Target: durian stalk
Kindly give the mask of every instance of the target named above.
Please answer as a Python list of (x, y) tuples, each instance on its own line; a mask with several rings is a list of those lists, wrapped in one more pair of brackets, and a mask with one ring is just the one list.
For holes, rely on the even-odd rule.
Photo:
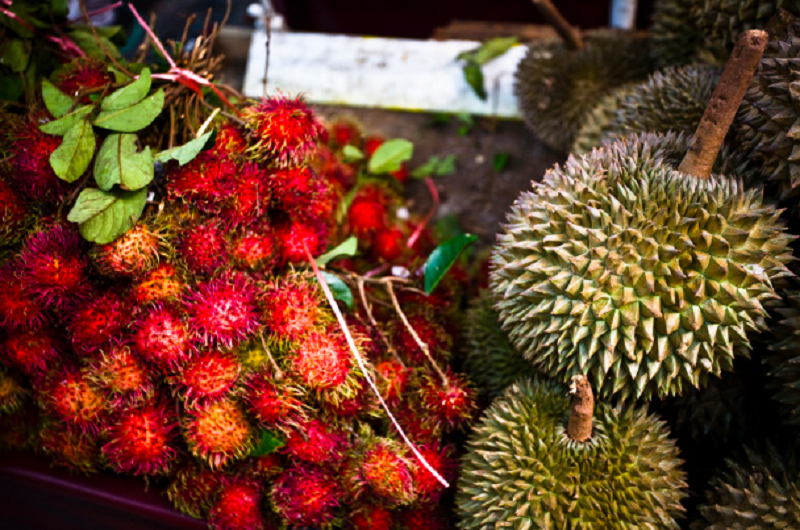
[(715, 161), (724, 139), (760, 62), (768, 42), (768, 34), (762, 30), (750, 30), (739, 35), (736, 44), (695, 133), (691, 144), (678, 169), (682, 173), (702, 178), (709, 178)]
[(573, 398), (570, 409), (567, 428), (567, 435), (573, 440), (579, 442), (583, 442), (587, 440), (591, 437), (593, 426), (594, 398), (591, 386), (586, 376), (575, 376), (572, 378), (571, 391)]
[(584, 49), (584, 44), (579, 30), (569, 23), (550, 0), (532, 0), (542, 14), (554, 28), (563, 40), (568, 48), (576, 51)]

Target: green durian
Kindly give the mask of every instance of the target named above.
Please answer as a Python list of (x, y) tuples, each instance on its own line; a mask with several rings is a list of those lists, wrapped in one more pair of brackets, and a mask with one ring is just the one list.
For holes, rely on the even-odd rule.
[(651, 32), (652, 36), (652, 48), (657, 68), (662, 68), (675, 65), (689, 64), (697, 61), (702, 54), (703, 34), (692, 14), (693, 7), (698, 4), (698, 0), (656, 0), (653, 7)]
[(712, 480), (710, 490), (706, 492), (706, 504), (700, 507), (701, 518), (691, 525), (692, 530), (742, 530), (793, 529), (800, 528), (800, 468), (794, 451), (780, 453), (770, 444), (762, 454), (747, 448), (745, 457), (739, 462), (728, 460), (726, 470)]
[(587, 374), (601, 397), (649, 398), (680, 394), (685, 387), (702, 387), (709, 377), (730, 369), (735, 356), (749, 354), (748, 332), (766, 330), (764, 302), (778, 298), (772, 282), (793, 276), (785, 264), (792, 259), (789, 243), (795, 238), (785, 233), (779, 210), (764, 204), (761, 190), (745, 191), (741, 179), (716, 176), (705, 179), (681, 174), (675, 168), (688, 149), (689, 137), (671, 133), (634, 136), (555, 167), (516, 200), (493, 253), (490, 281), (500, 318), (512, 344), (541, 371), (565, 383), (574, 375)]
[(740, 148), (762, 162), (761, 179), (776, 188), (781, 200), (797, 195), (800, 182), (800, 163), (797, 156), (800, 151), (800, 100), (795, 81), (800, 75), (800, 24), (793, 16), (790, 21), (783, 25), (770, 40), (761, 62), (741, 105), (735, 122)]
[(494, 397), (502, 393), (508, 386), (521, 377), (536, 375), (536, 371), (509, 342), (507, 335), (501, 328), (497, 313), (492, 306), (491, 291), (483, 290), (472, 300), (470, 308), (466, 312), (464, 323), (464, 340), (465, 344), (464, 367), (465, 371), (483, 394)]
[(520, 111), (526, 123), (536, 136), (551, 148), (563, 152), (568, 152), (572, 145), (575, 135), (588, 114), (603, 97), (616, 87), (645, 78), (652, 68), (648, 40), (623, 32), (606, 30), (592, 33), (585, 38), (585, 48), (579, 51), (570, 50), (558, 42), (537, 43), (530, 46), (526, 55), (520, 62), (516, 70), (515, 93), (519, 103)]
[(514, 384), (488, 408), (470, 436), (456, 494), (458, 527), (465, 530), (524, 529), (581, 529), (586, 530), (679, 529), (676, 519), (684, 512), (680, 502), (685, 496), (686, 484), (678, 449), (665, 424), (642, 408), (614, 408), (604, 403), (595, 408), (592, 436), (586, 442), (576, 442), (565, 433), (566, 417), (570, 408), (568, 388), (555, 382), (526, 378)]

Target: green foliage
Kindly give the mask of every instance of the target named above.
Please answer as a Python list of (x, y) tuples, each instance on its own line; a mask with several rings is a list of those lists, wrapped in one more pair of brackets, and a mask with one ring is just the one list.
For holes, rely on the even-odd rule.
[(344, 303), (348, 308), (352, 309), (354, 300), (351, 290), (337, 275), (324, 271), (320, 271), (325, 281), (333, 294), (334, 299), (338, 300)]
[(454, 264), (463, 250), (476, 241), (478, 237), (472, 234), (462, 234), (452, 239), (441, 244), (432, 252), (425, 264), (425, 273), (424, 288), (426, 293), (431, 293)]
[(342, 257), (350, 257), (355, 255), (357, 251), (358, 241), (355, 236), (351, 236), (339, 245), (316, 259), (317, 265), (324, 265), (337, 258)]
[(456, 154), (451, 154), (443, 158), (440, 158), (436, 156), (432, 156), (426, 163), (411, 172), (411, 176), (415, 178), (423, 178), (431, 176), (442, 176), (454, 174), (456, 167)]
[(122, 108), (118, 108), (100, 111), (93, 122), (95, 126), (119, 132), (136, 132), (148, 126), (156, 119), (163, 109), (164, 103), (164, 92), (162, 88), (155, 93), (135, 104)]
[(260, 434), (259, 443), (250, 451), (249, 456), (254, 457), (264, 456), (272, 453), (286, 444), (285, 440), (278, 434), (272, 431), (262, 430)]
[(48, 134), (63, 136), (78, 123), (85, 120), (85, 118), (95, 109), (90, 105), (86, 105), (80, 107), (69, 113), (53, 121), (45, 123), (40, 126), (40, 130)]
[(491, 61), (503, 55), (513, 46), (518, 42), (517, 37), (493, 38), (477, 48), (460, 53), (456, 59), (464, 61), (463, 71), (465, 80), (475, 93), (482, 100), (487, 100), (488, 96), (486, 91), (482, 66)]
[(66, 114), (74, 106), (74, 100), (70, 97), (62, 92), (47, 79), (42, 79), (42, 95), (46, 108), (55, 118), (60, 118)]
[(410, 141), (403, 139), (393, 139), (385, 142), (374, 152), (368, 163), (368, 171), (372, 174), (381, 174), (393, 172), (401, 169), (402, 163), (410, 159), (413, 154), (413, 145)]
[(364, 158), (364, 154), (356, 147), (351, 145), (345, 145), (343, 149), (344, 161), (348, 163), (358, 162)]
[(3, 46), (2, 55), (0, 55), (0, 65), (8, 66), (12, 72), (23, 72), (28, 66), (31, 54), (31, 45), (29, 41), (21, 39), (13, 38), (6, 40)]
[(467, 83), (472, 89), (479, 99), (486, 101), (488, 98), (488, 94), (486, 90), (484, 77), (482, 69), (480, 65), (469, 60), (463, 67), (463, 72), (464, 78)]
[(495, 153), (492, 160), (493, 169), (498, 172), (500, 172), (506, 169), (509, 163), (510, 159), (510, 153)]
[(146, 204), (147, 194), (146, 188), (134, 191), (128, 191), (116, 190), (106, 191), (94, 188), (87, 188), (82, 191), (68, 216), (70, 222), (78, 223), (81, 235), (87, 240), (100, 244), (105, 244), (109, 243), (125, 233), (136, 224), (142, 213)]
[(50, 156), (50, 163), (56, 175), (67, 182), (73, 182), (80, 178), (88, 167), (93, 156), (96, 143), (96, 139), (92, 128), (88, 121), (84, 119), (76, 123), (67, 131), (61, 144)]
[(151, 73), (149, 68), (144, 68), (138, 78), (125, 87), (119, 89), (103, 99), (99, 107), (105, 111), (121, 110), (142, 101), (150, 90), (151, 84)]
[(193, 160), (201, 151), (209, 149), (213, 147), (216, 140), (216, 128), (192, 140), (181, 146), (177, 146), (159, 153), (155, 156), (155, 160), (165, 163), (170, 160), (176, 160), (181, 166)]
[(95, 161), (94, 172), (94, 177), (100, 189), (108, 191), (118, 183), (123, 190), (136, 190), (142, 188), (151, 182), (154, 176), (154, 161), (148, 146), (142, 152), (138, 152), (136, 145), (137, 137), (133, 134), (111, 134), (104, 141), (99, 150)]

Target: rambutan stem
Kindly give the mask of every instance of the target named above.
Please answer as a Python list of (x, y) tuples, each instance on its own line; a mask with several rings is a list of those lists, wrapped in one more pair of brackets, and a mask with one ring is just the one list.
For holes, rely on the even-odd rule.
[(762, 30), (750, 30), (739, 35), (736, 44), (702, 117), (693, 137), (692, 142), (678, 169), (682, 174), (708, 179), (712, 173), (712, 168), (724, 140), (764, 53), (769, 39), (767, 32)]
[(384, 283), (391, 298), (394, 308), (400, 317), (404, 325), (412, 336), (420, 349), (421, 349), (440, 377), (445, 388), (449, 387), (449, 381), (447, 377), (435, 361), (430, 353), (429, 346), (421, 340), (415, 329), (411, 325), (403, 311), (395, 294), (391, 280), (389, 280), (384, 282)]
[(532, 0), (542, 14), (558, 33), (569, 49), (577, 51), (584, 49), (584, 44), (579, 30), (569, 23), (555, 6), (551, 0)]
[(594, 396), (589, 382), (587, 376), (573, 376), (570, 392), (573, 394), (573, 399), (571, 404), (567, 428), (567, 435), (573, 440), (579, 442), (584, 442), (592, 436), (593, 424)]
[(303, 241), (304, 251), (330, 306), (333, 311), (344, 334), (347, 342), (365, 378), (394, 426), (403, 440), (426, 470), (432, 474), (445, 488), (449, 488), (449, 483), (425, 458), (411, 441), (394, 416), (383, 398), (362, 357), (351, 335), (345, 319), (338, 305), (317, 264), (304, 241)]
[(362, 304), (371, 324), (376, 331), (388, 350), (399, 364), (404, 368), (406, 367), (402, 360), (379, 326), (372, 312), (372, 307), (369, 303), (366, 296), (364, 279), (358, 276), (357, 280), (357, 284)]
[(267, 345), (262, 330), (260, 333), (260, 338), (263, 349), (268, 358), (269, 359), (275, 373), (275, 379), (279, 381), (283, 379), (283, 372), (272, 355)]
[(84, 19), (88, 20), (95, 16), (111, 11), (120, 7), (124, 4), (121, 0), (111, 5), (106, 6), (84, 14), (74, 19), (66, 21), (63, 25), (68, 25), (76, 23)]
[(431, 195), (433, 202), (432, 207), (414, 231), (407, 241), (407, 248), (411, 248), (416, 242), (421, 235), (422, 232), (438, 210), (440, 203), (440, 198), (437, 187), (431, 177), (426, 177), (425, 182)]

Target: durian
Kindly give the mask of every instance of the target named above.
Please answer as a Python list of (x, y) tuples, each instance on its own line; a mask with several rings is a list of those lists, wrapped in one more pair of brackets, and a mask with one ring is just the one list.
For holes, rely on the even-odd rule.
[(703, 34), (692, 15), (692, 8), (697, 4), (699, 0), (656, 0), (653, 6), (652, 23), (651, 31), (652, 35), (652, 48), (657, 68), (663, 68), (668, 66), (689, 64), (697, 61), (701, 54), (703, 42)]
[(701, 387), (709, 377), (730, 369), (734, 356), (749, 354), (748, 332), (766, 329), (763, 302), (777, 298), (773, 282), (792, 275), (785, 264), (792, 259), (788, 244), (795, 238), (785, 233), (779, 210), (763, 204), (760, 190), (744, 191), (741, 179), (713, 175), (708, 179), (681, 174), (672, 166), (685, 155), (689, 144), (686, 135), (646, 134), (613, 144), (548, 171), (543, 180), (517, 199), (495, 248), (490, 279), (501, 321), (513, 345), (542, 372), (566, 383), (574, 375), (588, 374), (601, 397), (642, 398), (680, 394), (685, 386)]
[(459, 528), (467, 530), (534, 529), (628, 530), (633, 528), (678, 529), (676, 519), (682, 512), (681, 500), (685, 497), (685, 479), (678, 450), (665, 424), (642, 408), (614, 408), (602, 403), (595, 409), (590, 439), (580, 442), (570, 437), (572, 416), (567, 388), (554, 382), (526, 378), (514, 384), (486, 411), (470, 437), (459, 480), (456, 498)]
[(509, 342), (507, 335), (501, 328), (497, 313), (492, 307), (493, 302), (490, 291), (484, 290), (471, 302), (471, 306), (466, 313), (463, 327), (465, 343), (464, 369), (483, 395), (494, 397), (502, 393), (508, 386), (521, 377), (536, 375), (536, 371)]
[(727, 461), (727, 469), (711, 481), (711, 488), (706, 494), (706, 504), (700, 507), (701, 519), (693, 522), (691, 530), (718, 530), (791, 529), (800, 528), (800, 468), (795, 454), (791, 451), (780, 453), (769, 444), (767, 450), (762, 454), (751, 449), (746, 449), (746, 456), (742, 462)]
[(771, 386), (777, 391), (774, 397), (785, 406), (783, 417), (788, 424), (800, 425), (800, 325), (800, 292), (795, 285), (791, 291), (785, 293), (776, 311), (780, 319), (772, 329), (778, 340), (769, 348), (773, 351), (765, 357), (766, 362), (772, 367), (769, 374), (772, 378)]
[(760, 159), (763, 165), (761, 178), (776, 187), (781, 199), (796, 195), (800, 184), (800, 164), (797, 159), (800, 146), (800, 100), (794, 80), (800, 75), (800, 23), (793, 17), (783, 26), (770, 41), (737, 116), (737, 134), (742, 150)]
[(615, 31), (599, 31), (586, 36), (584, 49), (571, 51), (559, 43), (538, 43), (530, 46), (526, 55), (520, 62), (516, 70), (515, 90), (521, 113), (527, 125), (539, 139), (553, 149), (567, 153), (572, 145), (575, 135), (588, 114), (601, 99), (614, 88), (634, 81), (643, 80), (652, 69), (648, 43), (646, 39)]

